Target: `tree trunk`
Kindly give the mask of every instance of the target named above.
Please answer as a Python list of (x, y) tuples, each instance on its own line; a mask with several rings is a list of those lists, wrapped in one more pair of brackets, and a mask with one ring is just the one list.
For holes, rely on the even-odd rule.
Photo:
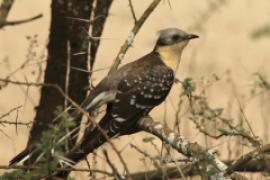
[[(67, 56), (68, 26), (66, 16), (67, 13), (66, 8), (66, 4), (62, 1), (55, 1), (53, 0), (51, 6), (51, 20), (49, 40), (48, 49), (48, 55), (46, 68), (45, 72), (44, 83), (48, 83), (57, 84), (60, 88), (64, 89), (65, 87), (66, 76)], [(42, 132), (44, 132), (52, 122), (54, 116), (54, 112), (57, 106), (64, 106), (64, 97), (56, 90), (52, 88), (43, 86), (41, 89), (41, 93), (39, 105), (36, 109), (36, 114), (32, 128), (30, 132), (30, 135), (27, 146), (30, 147), (37, 142), (41, 138)]]
[[(86, 95), (86, 87), (88, 87), (88, 74), (77, 70), (70, 69), (69, 78), (68, 76), (69, 81), (66, 81), (67, 76), (68, 60), (70, 60), (70, 67), (73, 67), (87, 70), (88, 47), (89, 49), (88, 32), (90, 23), (86, 23), (75, 19), (77, 18), (89, 20), (92, 8), (93, 0), (79, 0), (81, 1), (73, 0), (53, 0), (51, 7), (51, 20), (49, 41), (48, 48), (48, 58), (45, 73), (44, 83), (49, 83), (56, 84), (64, 90), (67, 85), (68, 87), (68, 94), (73, 100), (79, 104), (82, 102)], [(57, 106), (64, 106), (65, 99), (57, 90), (47, 87), (42, 87), (39, 105), (36, 110), (36, 114), (33, 126), (31, 130), (27, 147), (31, 147), (40, 140), (43, 132), (51, 125), (55, 115), (54, 112)], [(79, 118), (76, 123), (78, 125), (81, 123)]]

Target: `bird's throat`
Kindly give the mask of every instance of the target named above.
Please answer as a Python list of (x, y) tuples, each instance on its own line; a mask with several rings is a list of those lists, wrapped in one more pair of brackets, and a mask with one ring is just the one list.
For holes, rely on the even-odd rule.
[(156, 52), (158, 52), (161, 57), (162, 61), (175, 72), (176, 72), (179, 66), (181, 59), (182, 52), (184, 48), (187, 44), (188, 43), (179, 43), (177, 44), (176, 44), (168, 46), (161, 46), (156, 48)]

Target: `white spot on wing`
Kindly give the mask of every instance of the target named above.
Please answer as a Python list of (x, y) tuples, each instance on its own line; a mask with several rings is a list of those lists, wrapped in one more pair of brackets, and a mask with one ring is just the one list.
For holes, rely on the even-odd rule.
[(135, 103), (135, 99), (131, 99), (130, 101), (130, 105), (134, 105)]
[(146, 106), (138, 104), (134, 105), (137, 107), (135, 108), (144, 109), (146, 108)]
[(126, 119), (119, 117), (118, 117), (114, 119), (118, 122), (122, 122), (126, 121)]
[(100, 102), (105, 96), (106, 92), (103, 92), (101, 93), (94, 98), (89, 105), (86, 106), (86, 108), (87, 110), (91, 108), (93, 105), (98, 104), (98, 102)]
[(130, 87), (130, 83), (127, 81), (126, 80), (126, 84), (129, 88)]
[(112, 124), (109, 128), (110, 132), (115, 133), (115, 129), (114, 131)]
[(113, 121), (112, 126), (116, 129), (120, 128), (119, 127), (119, 125), (118, 127), (115, 121)]
[(144, 98), (152, 98), (152, 95), (150, 94), (146, 94), (145, 93)]

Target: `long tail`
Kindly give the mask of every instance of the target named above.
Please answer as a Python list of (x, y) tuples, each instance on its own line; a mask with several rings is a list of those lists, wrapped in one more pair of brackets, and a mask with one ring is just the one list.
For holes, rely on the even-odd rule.
[(27, 148), (25, 149), (14, 157), (14, 158), (10, 160), (9, 165), (12, 166), (18, 163), (18, 162), (22, 162), (25, 158), (26, 159), (29, 154), (30, 154), (31, 150)]
[[(84, 102), (81, 104), (82, 108), (90, 112), (97, 108), (98, 107), (111, 101), (114, 99), (116, 92), (114, 91), (109, 91), (105, 92), (101, 91), (104, 89), (96, 87), (91, 93), (88, 98), (86, 98)], [(32, 152), (34, 148), (26, 147), (24, 150), (17, 155), (11, 160), (10, 161), (10, 165), (14, 165), (18, 163), (23, 161), (30, 162), (30, 163), (34, 161), (38, 157), (34, 157)], [(75, 110), (71, 115), (75, 119), (79, 117), (80, 117), (81, 112), (79, 110)], [(30, 156), (32, 157), (30, 160), (26, 161)], [(70, 107), (66, 109), (66, 111), (70, 110)], [(100, 96), (98, 95), (102, 95), (102, 99)], [(96, 97), (99, 100), (95, 100)], [(34, 153), (37, 155), (38, 155), (38, 153)], [(74, 132), (77, 133), (77, 132), (78, 131)]]
[[(100, 130), (96, 127), (94, 130), (85, 135), (80, 145), (81, 146), (76, 147), (67, 154), (65, 155), (65, 159), (66, 158), (75, 164), (80, 161), (84, 159), (88, 154), (93, 152), (96, 149), (102, 145), (106, 142), (106, 139)], [(108, 114), (110, 113), (106, 113), (106, 114), (101, 120), (99, 124), (100, 127), (105, 130), (109, 127), (111, 118), (113, 118)], [(59, 171), (55, 176), (59, 178), (66, 179), (70, 171)], [(114, 134), (109, 134), (110, 137), (114, 136), (112, 135)]]
[[(79, 147), (74, 149), (69, 153), (68, 153), (66, 157), (71, 160), (77, 163), (78, 162), (83, 159), (86, 155), (92, 152), (106, 142), (106, 139), (100, 130), (96, 127), (90, 132), (85, 134), (83, 139)], [(107, 130), (110, 124), (109, 125), (111, 117), (108, 113), (101, 119), (99, 125), (103, 130)]]
[[(29, 164), (28, 165), (33, 163), (38, 157), (42, 152), (39, 150), (38, 150), (33, 146), (28, 146), (22, 151), (10, 160), (9, 164), (10, 166), (15, 165), (18, 163), (22, 163)], [(74, 118), (74, 121), (76, 121), (75, 119), (80, 117), (80, 115), (79, 111), (75, 110), (77, 111), (72, 112), (72, 114), (70, 116)], [(69, 137), (71, 137), (76, 134), (78, 133), (79, 129), (78, 127), (78, 130), (74, 131), (73, 132)], [(70, 111), (70, 107), (65, 110), (66, 113), (69, 109)], [(57, 118), (56, 116), (55, 121)]]

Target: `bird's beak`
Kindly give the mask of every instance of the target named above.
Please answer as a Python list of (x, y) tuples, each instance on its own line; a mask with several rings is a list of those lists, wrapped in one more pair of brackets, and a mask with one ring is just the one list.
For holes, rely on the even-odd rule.
[(199, 38), (199, 36), (194, 34), (190, 34), (186, 36), (187, 41), (188, 40), (192, 39)]

